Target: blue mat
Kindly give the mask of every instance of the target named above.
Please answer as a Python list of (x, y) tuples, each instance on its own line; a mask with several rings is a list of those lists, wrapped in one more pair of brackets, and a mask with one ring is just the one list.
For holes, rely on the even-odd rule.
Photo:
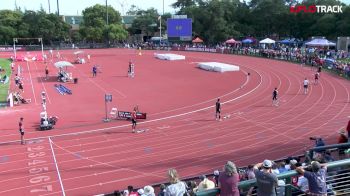
[(55, 84), (54, 86), (57, 91), (62, 95), (68, 94), (71, 95), (72, 93), (72, 91), (66, 87), (61, 84)]

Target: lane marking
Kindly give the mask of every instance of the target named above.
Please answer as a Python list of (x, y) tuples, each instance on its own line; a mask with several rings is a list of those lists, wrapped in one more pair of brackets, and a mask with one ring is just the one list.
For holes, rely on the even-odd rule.
[(57, 162), (56, 158), (55, 153), (52, 146), (52, 141), (50, 137), (48, 138), (49, 140), (49, 142), (53, 157), (56, 169), (60, 184), (62, 192), (62, 195), (65, 196), (65, 192), (61, 177)]

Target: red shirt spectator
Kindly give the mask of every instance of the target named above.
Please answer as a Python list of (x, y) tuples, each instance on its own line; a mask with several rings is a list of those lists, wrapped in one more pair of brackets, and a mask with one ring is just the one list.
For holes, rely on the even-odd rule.
[(220, 195), (231, 196), (239, 196), (240, 194), (238, 188), (239, 179), (239, 175), (236, 168), (235, 164), (230, 161), (229, 160), (225, 166), (225, 171), (219, 173), (219, 186), (221, 190)]
[(345, 143), (349, 142), (348, 141), (348, 139), (345, 133), (346, 132), (342, 130), (342, 131), (339, 132), (340, 136), (339, 134), (338, 140), (338, 144)]
[[(348, 138), (350, 135), (350, 121), (349, 119), (348, 124), (346, 130), (348, 134)], [(349, 117), (350, 117), (350, 116), (349, 115)]]

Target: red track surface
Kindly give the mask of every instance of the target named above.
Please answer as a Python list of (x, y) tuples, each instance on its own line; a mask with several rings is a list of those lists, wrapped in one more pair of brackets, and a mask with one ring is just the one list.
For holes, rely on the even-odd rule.
[[(92, 57), (91, 63), (68, 68), (79, 80), (79, 84), (64, 84), (73, 91), (73, 95), (59, 95), (53, 87), (56, 82), (56, 69), (50, 64), (50, 80), (44, 80), (44, 64), (33, 61), (28, 65), (20, 63), (24, 69), (24, 96), (32, 99), (32, 103), (1, 110), (0, 165), (0, 195), (62, 195), (62, 190), (67, 195), (90, 195), (100, 193), (111, 192), (116, 189), (124, 189), (131, 184), (135, 187), (166, 181), (165, 171), (174, 166), (183, 177), (195, 176), (221, 168), (228, 159), (241, 166), (260, 161), (266, 158), (273, 159), (300, 154), (305, 146), (314, 145), (308, 140), (309, 136), (321, 136), (327, 138), (328, 143), (334, 142), (337, 136), (336, 131), (343, 128), (349, 115), (350, 86), (348, 82), (325, 73), (321, 73), (320, 84), (311, 86), (309, 94), (303, 95), (302, 82), (305, 77), (312, 78), (314, 72), (294, 64), (278, 61), (247, 57), (204, 53), (173, 52), (186, 55), (186, 61), (163, 61), (155, 59), (152, 51), (144, 51), (141, 57), (134, 50), (112, 49), (108, 50), (86, 50)], [(108, 107), (116, 107), (120, 110), (131, 111), (134, 105), (138, 104), (140, 111), (148, 113), (148, 119), (138, 124), (138, 129), (149, 129), (146, 133), (132, 134), (130, 123), (126, 121), (101, 122), (104, 115), (104, 93), (113, 93), (113, 102)], [(55, 129), (43, 132), (37, 131), (40, 109), (40, 92), (44, 90), (48, 93), (48, 115), (57, 115), (60, 119)], [(208, 72), (196, 68), (196, 62), (213, 61), (235, 64), (240, 66), (241, 72), (218, 73)], [(214, 120), (214, 104), (218, 96), (223, 100), (223, 114), (232, 116), (220, 122)], [(19, 145), (18, 119), (24, 116), (27, 145)], [(271, 94), (274, 87), (279, 87), (280, 107), (271, 107)], [(135, 62), (136, 75), (134, 79), (126, 77), (129, 58)], [(91, 68), (94, 63), (101, 65), (102, 72), (95, 78), (91, 78)], [(68, 60), (73, 60), (73, 51), (64, 51), (60, 53)], [(247, 72), (251, 72), (251, 76), (247, 77)]]

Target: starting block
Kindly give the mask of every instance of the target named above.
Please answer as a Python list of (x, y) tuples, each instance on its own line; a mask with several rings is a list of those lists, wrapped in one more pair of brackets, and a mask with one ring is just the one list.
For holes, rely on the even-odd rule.
[(224, 116), (223, 115), (223, 119), (227, 119), (231, 117), (231, 115), (229, 114)]
[(142, 133), (148, 131), (150, 129), (139, 129), (141, 130), (136, 130), (135, 133)]

